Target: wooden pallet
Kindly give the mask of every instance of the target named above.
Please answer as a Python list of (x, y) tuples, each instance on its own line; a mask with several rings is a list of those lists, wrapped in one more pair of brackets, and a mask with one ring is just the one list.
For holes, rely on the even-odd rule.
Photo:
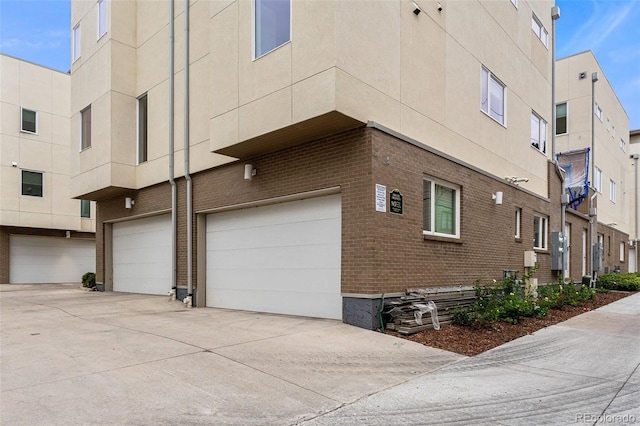
[(441, 288), (417, 289), (411, 289), (407, 290), (407, 295), (393, 300), (385, 301), (383, 312), (392, 316), (393, 321), (386, 325), (387, 329), (396, 331), (401, 334), (410, 335), (433, 327), (432, 319), (430, 313), (424, 313), (422, 317), (422, 325), (417, 323), (413, 313), (419, 309), (414, 305), (419, 304), (426, 304), (430, 301), (434, 302), (437, 308), (438, 314), (437, 318), (440, 326), (447, 325), (452, 323), (452, 314), (455, 309), (468, 306), (475, 301), (475, 290), (471, 287), (439, 287)]

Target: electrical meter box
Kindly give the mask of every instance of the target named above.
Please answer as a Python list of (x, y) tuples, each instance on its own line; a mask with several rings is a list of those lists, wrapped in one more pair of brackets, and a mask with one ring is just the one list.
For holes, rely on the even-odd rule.
[(591, 268), (595, 271), (599, 271), (602, 270), (603, 266), (603, 247), (602, 243), (595, 243), (593, 246), (593, 268)]
[(536, 252), (532, 251), (525, 251), (524, 254), (524, 267), (531, 268), (536, 266), (537, 259), (537, 255)]
[(551, 270), (560, 271), (565, 269), (564, 261), (566, 250), (566, 240), (561, 232), (551, 232)]

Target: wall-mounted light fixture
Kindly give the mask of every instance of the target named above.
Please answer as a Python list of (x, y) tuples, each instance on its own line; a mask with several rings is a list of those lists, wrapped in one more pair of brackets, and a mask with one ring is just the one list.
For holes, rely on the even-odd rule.
[(125, 208), (127, 209), (131, 209), (134, 204), (135, 204), (135, 200), (130, 197), (126, 197), (125, 200)]
[(501, 191), (499, 191), (494, 194), (492, 194), (492, 198), (495, 202), (496, 205), (502, 205), (503, 201), (503, 192)]
[(413, 8), (413, 12), (415, 15), (419, 15), (421, 12), (421, 10), (419, 6), (414, 2), (412, 4)]
[(12, 164), (12, 168), (13, 166), (14, 168), (18, 166), (18, 163), (15, 161), (14, 161), (10, 164)]
[(257, 171), (253, 166), (252, 164), (245, 164), (244, 169), (244, 179), (247, 180), (252, 180), (253, 176), (256, 176), (257, 172)]

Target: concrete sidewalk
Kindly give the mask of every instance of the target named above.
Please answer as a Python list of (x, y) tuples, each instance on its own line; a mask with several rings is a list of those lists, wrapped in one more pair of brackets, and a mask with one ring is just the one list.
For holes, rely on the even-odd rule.
[(519, 339), (472, 358), (463, 359), (434, 372), (419, 377), (303, 423), (305, 425), (407, 425), (424, 424), (497, 425), (640, 424), (640, 293)]
[(181, 302), (169, 302), (166, 297), (106, 292), (88, 292), (74, 285), (0, 285), (0, 425), (110, 425), (261, 424), (286, 425), (313, 418), (464, 358), (459, 355), (343, 324), (338, 321), (215, 309), (185, 309)]

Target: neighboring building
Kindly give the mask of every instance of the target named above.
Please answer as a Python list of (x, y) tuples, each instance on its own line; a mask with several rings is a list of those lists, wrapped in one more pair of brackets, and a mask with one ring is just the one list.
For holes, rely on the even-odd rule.
[[(626, 272), (629, 268), (629, 237), (632, 233), (632, 213), (633, 200), (631, 193), (633, 186), (628, 179), (628, 173), (631, 169), (629, 135), (629, 118), (593, 54), (588, 51), (557, 60), (556, 70), (556, 97), (557, 105), (556, 138), (557, 152), (563, 152), (589, 148), (589, 163), (587, 179), (590, 189), (580, 204), (569, 209), (567, 217), (571, 260), (569, 264), (568, 276), (578, 278), (582, 275), (591, 275), (589, 258), (591, 230), (589, 226), (589, 204), (594, 188), (597, 192), (594, 202), (596, 224), (593, 230), (593, 242), (601, 244), (603, 251), (601, 273), (617, 271)], [(597, 81), (592, 83), (592, 73), (597, 73)], [(593, 124), (594, 144), (592, 145), (592, 122)], [(592, 113), (592, 94), (594, 101)]]
[[(505, 270), (525, 271), (525, 253), (536, 253), (539, 281), (556, 281), (561, 271), (551, 271), (550, 232), (560, 230), (560, 178), (550, 152), (552, 108), (550, 31), (552, 1), (466, 1), (416, 2), (420, 11), (409, 1), (191, 1), (187, 50), (185, 44), (183, 1), (176, 4), (172, 15), (166, 2), (73, 0), (72, 5), (73, 49), (71, 115), (72, 142), (81, 148), (72, 154), (72, 197), (97, 201), (97, 278), (108, 290), (163, 294), (176, 287), (180, 298), (191, 292), (197, 305), (333, 318), (364, 327), (375, 328), (381, 298), (400, 294), (410, 287), (460, 286), (502, 278)], [(190, 52), (186, 74), (184, 52)]]
[(632, 227), (630, 232), (629, 265), (629, 272), (638, 272), (638, 261), (640, 257), (640, 253), (638, 249), (638, 243), (640, 236), (639, 223), (640, 207), (638, 179), (640, 172), (639, 168), (640, 150), (640, 128), (629, 132), (629, 155), (632, 167), (626, 180), (632, 183), (630, 191), (632, 203), (631, 207)]
[(70, 176), (69, 166), (70, 148), (70, 75), (5, 55), (0, 55), (1, 86), (0, 91), (0, 114), (2, 118), (0, 130), (0, 283), (47, 283), (80, 282), (83, 273), (95, 271), (95, 208), (91, 202), (71, 199), (69, 190)]

